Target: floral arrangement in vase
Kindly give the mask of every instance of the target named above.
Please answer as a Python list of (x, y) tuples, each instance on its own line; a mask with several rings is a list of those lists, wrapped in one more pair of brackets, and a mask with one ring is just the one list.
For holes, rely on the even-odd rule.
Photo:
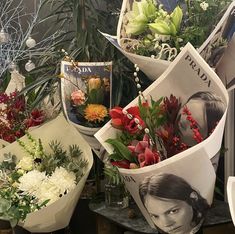
[(10, 143), (14, 142), (17, 139), (21, 137), (25, 134), (25, 131), (31, 127), (37, 126), (41, 124), (45, 121), (45, 114), (42, 110), (36, 109), (30, 110), (27, 106), (27, 104), (24, 97), (19, 95), (18, 91), (8, 94), (4, 93), (0, 93), (0, 139), (4, 140)]
[(0, 219), (11, 221), (10, 222), (13, 227), (19, 222), (23, 222), (28, 214), (39, 210), (52, 204), (67, 194), (74, 190), (79, 181), (83, 176), (88, 163), (86, 159), (82, 158), (82, 152), (77, 145), (70, 145), (67, 151), (65, 150), (60, 142), (54, 141), (50, 141), (49, 146), (50, 150), (45, 150), (40, 139), (35, 139), (28, 133), (27, 133), (28, 142), (17, 140), (18, 143), (25, 152), (24, 156), (22, 158), (18, 158), (10, 152), (4, 155), (4, 159), (0, 164)]
[(218, 1), (210, 0), (204, 1), (200, 0), (198, 1), (184, 0), (165, 4), (160, 4), (153, 0), (142, 0), (138, 1), (134, 0), (132, 4), (126, 1), (126, 3), (129, 7), (126, 6), (122, 21), (120, 42), (122, 47), (129, 52), (145, 56), (171, 61), (175, 58), (182, 48), (189, 42), (196, 48), (200, 47), (209, 35), (216, 24), (218, 17), (213, 17), (221, 14), (231, 1)]

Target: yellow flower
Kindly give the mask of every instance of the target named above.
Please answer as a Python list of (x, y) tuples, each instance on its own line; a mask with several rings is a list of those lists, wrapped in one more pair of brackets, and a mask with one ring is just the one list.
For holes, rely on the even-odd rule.
[(100, 122), (104, 121), (104, 118), (107, 117), (108, 113), (107, 108), (105, 106), (97, 104), (88, 104), (84, 111), (85, 115), (85, 119), (86, 119), (91, 122), (98, 122), (96, 121)]
[(89, 79), (88, 83), (89, 91), (91, 91), (93, 89), (99, 89), (101, 86), (101, 79), (99, 78), (93, 78)]

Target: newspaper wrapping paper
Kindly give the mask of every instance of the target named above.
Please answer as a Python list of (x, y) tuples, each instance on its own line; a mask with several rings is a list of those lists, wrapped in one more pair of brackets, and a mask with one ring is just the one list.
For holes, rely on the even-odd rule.
[[(83, 158), (87, 159), (88, 163), (87, 167), (84, 172), (84, 176), (80, 180), (77, 185), (76, 188), (58, 200), (50, 205), (39, 210), (35, 212), (28, 214), (24, 222), (18, 224), (25, 229), (33, 233), (37, 233), (38, 232), (43, 233), (52, 232), (66, 227), (69, 223), (72, 215), (84, 186), (90, 170), (92, 166), (93, 162), (93, 158), (91, 150), (87, 143), (73, 126), (67, 123), (67, 122), (63, 115), (59, 115), (58, 117), (48, 122), (37, 128), (33, 129), (30, 133), (34, 138), (40, 138), (44, 147), (45, 151), (49, 149), (48, 143), (52, 141), (52, 140), (56, 140), (62, 144), (65, 150), (69, 145), (78, 144), (83, 153)], [(15, 142), (10, 144), (4, 148), (0, 150), (0, 160), (4, 159), (2, 154), (10, 152), (16, 155), (18, 160), (26, 154), (16, 141)], [(20, 139), (23, 141), (28, 141), (25, 136)]]
[(232, 219), (234, 225), (235, 227), (235, 178), (234, 176), (230, 176), (228, 179), (227, 184), (227, 195), (229, 206), (230, 211)]
[[(147, 176), (160, 173), (160, 172), (171, 173), (178, 175), (185, 179), (191, 186), (198, 190), (203, 197), (207, 200), (208, 204), (212, 203), (214, 189), (215, 175), (212, 164), (210, 161), (218, 152), (221, 146), (228, 104), (228, 94), (224, 86), (219, 78), (193, 47), (189, 42), (174, 61), (170, 65), (164, 73), (143, 92), (144, 96), (148, 99), (151, 97), (156, 100), (163, 96), (169, 96), (172, 94), (181, 98), (182, 104), (193, 94), (199, 91), (209, 91), (214, 93), (220, 97), (226, 105), (226, 109), (221, 119), (212, 134), (206, 139), (200, 143), (172, 157), (157, 164), (137, 169), (123, 169), (119, 168), (119, 170), (124, 179), (127, 188), (133, 197), (149, 224), (153, 227), (155, 227), (142, 203), (138, 191), (140, 181)], [(111, 146), (104, 141), (110, 138), (115, 138), (119, 130), (113, 128), (110, 121), (94, 135), (110, 154), (113, 150)], [(136, 98), (123, 109), (139, 104), (138, 103), (138, 98)]]
[[(82, 73), (79, 72), (70, 77), (69, 73), (67, 72), (68, 68), (68, 67), (72, 65), (71, 63), (66, 61), (62, 61), (61, 64), (61, 73), (66, 76), (66, 79), (61, 78), (61, 99), (64, 113), (68, 122), (74, 126), (81, 134), (82, 136), (88, 143), (94, 152), (102, 159), (104, 155), (105, 152), (98, 140), (94, 137), (94, 134), (101, 128), (95, 127), (93, 127), (93, 128), (80, 125), (76, 119), (76, 116), (68, 109), (70, 109), (70, 105), (69, 101), (72, 89), (70, 84), (70, 88), (69, 86), (69, 81), (67, 80), (75, 79), (77, 85), (81, 86), (81, 90), (85, 91), (85, 87), (83, 83), (79, 81), (79, 77)], [(97, 67), (106, 66), (112, 66), (112, 62), (92, 62), (90, 63), (86, 62), (82, 62), (78, 64), (83, 67), (87, 66), (95, 68), (97, 65)], [(111, 92), (112, 88), (112, 68), (109, 75), (110, 87), (109, 104), (109, 108), (111, 107), (111, 103), (112, 101), (111, 96), (112, 96)], [(100, 71), (95, 71), (97, 72), (93, 75), (98, 75)]]
[[(235, 1), (232, 1), (223, 16), (218, 23), (215, 28), (209, 36), (198, 50), (202, 57), (207, 61), (210, 66), (214, 68), (216, 72), (226, 87), (228, 91), (229, 91), (235, 88), (235, 74), (234, 70), (235, 60), (235, 33), (234, 35), (235, 29)], [(221, 40), (224, 41), (220, 46)]]

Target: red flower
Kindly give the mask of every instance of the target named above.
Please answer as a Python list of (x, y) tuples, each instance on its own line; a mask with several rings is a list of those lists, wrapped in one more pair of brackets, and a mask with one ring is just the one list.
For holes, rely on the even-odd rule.
[(150, 148), (146, 147), (144, 153), (139, 154), (138, 156), (138, 160), (140, 164), (140, 167), (142, 167), (158, 163), (160, 160), (160, 154), (157, 152), (151, 150)]
[(116, 128), (121, 129), (123, 126), (122, 120), (124, 116), (123, 111), (122, 113), (122, 108), (120, 107), (115, 107), (109, 111), (109, 114), (111, 117), (112, 126)]
[(113, 127), (117, 128), (118, 129), (123, 129), (132, 135), (133, 135), (143, 130), (145, 126), (145, 124), (143, 120), (141, 119), (140, 114), (139, 107), (137, 106), (136, 106), (128, 108), (125, 112), (121, 107), (116, 107), (110, 110), (109, 114), (110, 114)]
[(27, 128), (40, 125), (40, 124), (44, 122), (45, 118), (44, 114), (42, 110), (34, 109), (36, 110), (33, 110), (30, 114), (30, 118), (25, 121), (25, 123), (27, 127)]
[(145, 135), (142, 141), (135, 141), (131, 144), (133, 145), (128, 146), (128, 148), (132, 153), (134, 157), (137, 157), (139, 163), (141, 168), (142, 167), (158, 163), (160, 160), (160, 155), (155, 149), (153, 150), (150, 149), (149, 138), (147, 135)]
[(123, 160), (119, 161), (111, 161), (111, 163), (114, 167), (115, 166), (122, 168), (129, 169), (130, 167), (130, 162), (127, 160)]

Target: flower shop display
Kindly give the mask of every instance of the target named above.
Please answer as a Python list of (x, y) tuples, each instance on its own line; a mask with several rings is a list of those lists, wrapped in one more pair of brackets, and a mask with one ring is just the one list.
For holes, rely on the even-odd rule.
[[(109, 153), (112, 164), (117, 166), (125, 182), (126, 186), (148, 222), (151, 226), (168, 233), (173, 233), (172, 230), (179, 228), (178, 233), (183, 233), (198, 230), (213, 199), (215, 176), (215, 171), (212, 165), (216, 164), (217, 157), (221, 146), (224, 127), (228, 103), (228, 93), (219, 78), (193, 47), (188, 43), (163, 74), (150, 86), (134, 100), (123, 109), (118, 107), (114, 108), (110, 111), (111, 120), (94, 135)], [(177, 208), (183, 206), (188, 209), (187, 213), (189, 224), (188, 228), (180, 223), (173, 224), (167, 229), (163, 228), (159, 222), (161, 212), (165, 212), (164, 207), (176, 205), (171, 203), (172, 199), (178, 201)], [(192, 216), (192, 211), (199, 217), (195, 220)], [(201, 205), (200, 209), (194, 206), (198, 201)], [(138, 84), (138, 74), (134, 73), (135, 79)], [(160, 200), (168, 200), (164, 204)], [(161, 207), (158, 209), (151, 209), (154, 207)], [(180, 228), (180, 226), (184, 226), (184, 230)], [(162, 199), (153, 199), (158, 197)]]
[(229, 0), (225, 1), (194, 1), (188, 0), (182, 1), (178, 1), (132, 0), (123, 0), (122, 7), (120, 14), (117, 31), (117, 43), (119, 48), (132, 62), (137, 64), (140, 68), (150, 79), (155, 80), (169, 65), (170, 61), (173, 61), (184, 45), (189, 42), (196, 48), (200, 47), (209, 35), (217, 21), (222, 11), (230, 2)]
[(0, 219), (9, 220), (13, 226), (17, 224), (31, 232), (52, 232), (64, 228), (68, 225), (81, 193), (93, 162), (93, 156), (90, 148), (78, 132), (72, 125), (68, 124), (64, 117), (61, 115), (56, 118), (31, 131), (31, 132), (0, 150), (0, 177), (1, 182), (0, 201), (1, 199)]
[(30, 110), (28, 107), (24, 96), (19, 96), (19, 91), (15, 91), (9, 94), (4, 93), (0, 93), (0, 139), (4, 140), (10, 143), (14, 142), (18, 138), (22, 137), (25, 133), (26, 130), (32, 127), (37, 126), (41, 124), (45, 121), (46, 116), (42, 110), (36, 109)]
[(233, 66), (235, 45), (235, 33), (234, 35), (235, 30), (234, 26), (235, 22), (235, 3), (233, 0), (232, 2), (223, 16), (211, 34), (208, 38), (199, 49), (199, 52), (211, 67), (215, 68), (215, 70), (218, 75), (223, 82), (227, 89), (232, 90), (234, 87), (234, 76), (235, 78)]
[(65, 115), (69, 122), (73, 124), (89, 143), (94, 150), (100, 150), (100, 143), (94, 138), (94, 134), (109, 120), (108, 112), (111, 105), (111, 94), (112, 62), (83, 63), (70, 61), (62, 61), (61, 66), (61, 92), (63, 108)]

